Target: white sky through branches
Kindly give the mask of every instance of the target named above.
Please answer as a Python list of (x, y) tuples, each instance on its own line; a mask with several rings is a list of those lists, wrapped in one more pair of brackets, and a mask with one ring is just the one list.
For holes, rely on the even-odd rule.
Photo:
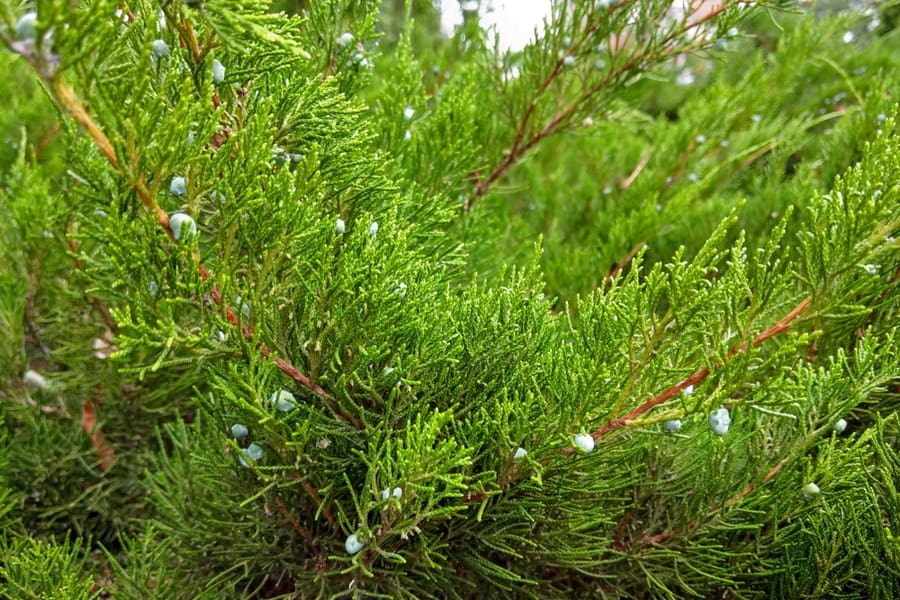
[[(536, 27), (540, 29), (542, 21), (550, 16), (551, 0), (482, 0), (478, 2), (471, 0), (463, 4), (479, 5), (478, 11), (483, 26), (487, 28), (495, 27), (499, 34), (501, 51), (509, 50), (514, 51), (521, 50), (534, 36)], [(453, 33), (454, 27), (462, 23), (463, 18), (461, 4), (456, 0), (440, 0), (440, 5), (442, 30), (449, 35)]]

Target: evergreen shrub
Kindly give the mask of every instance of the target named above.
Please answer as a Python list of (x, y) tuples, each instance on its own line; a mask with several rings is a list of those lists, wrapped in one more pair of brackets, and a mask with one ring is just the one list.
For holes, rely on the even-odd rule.
[(823, 3), (651, 0), (559, 2), (531, 45), (508, 52), (478, 22), (477, 3), (463, 2), (463, 23), (446, 37), (431, 2), (213, 0), (3, 0), (0, 22), (3, 109), (0, 113), (0, 395), (0, 596), (11, 598), (900, 598), (900, 401), (900, 138), (897, 131), (900, 54), (894, 1), (840, 13)]

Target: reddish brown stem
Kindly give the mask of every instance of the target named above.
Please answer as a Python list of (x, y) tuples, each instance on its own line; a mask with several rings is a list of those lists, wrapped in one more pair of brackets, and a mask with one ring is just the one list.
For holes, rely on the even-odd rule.
[[(281, 371), (303, 387), (311, 391), (322, 399), (332, 410), (338, 416), (346, 422), (351, 424), (359, 429), (364, 429), (365, 425), (359, 417), (348, 413), (340, 408), (334, 398), (326, 391), (289, 362), (282, 358), (273, 355), (273, 351), (260, 341), (257, 346), (265, 358), (271, 358), (273, 362)], [(211, 297), (216, 304), (224, 307), (227, 320), (235, 327), (239, 327), (245, 339), (252, 340), (254, 331), (249, 327), (241, 324), (236, 313), (228, 304), (223, 302), (218, 288), (212, 288)], [(200, 277), (205, 280), (209, 277), (209, 273), (203, 264), (199, 264)]]
[(302, 479), (301, 484), (312, 499), (316, 505), (317, 509), (320, 509), (330, 526), (336, 531), (338, 531), (338, 529), (335, 518), (330, 510), (327, 506), (323, 506), (323, 502), (321, 497), (308, 481)]
[[(111, 332), (115, 332), (117, 327), (108, 310), (100, 301), (95, 298), (90, 298), (90, 302), (100, 314), (106, 326)], [(77, 251), (78, 249), (73, 239), (67, 236), (66, 239), (67, 245), (71, 252), (74, 265), (80, 271), (84, 269), (81, 262), (77, 256)]]
[(65, 81), (63, 75), (59, 73), (49, 80), (49, 87), (58, 104), (77, 122), (87, 131), (101, 152), (116, 169), (120, 169), (114, 148), (108, 138), (97, 126)]
[(60, 122), (56, 119), (47, 135), (35, 146), (35, 158), (39, 159), (42, 153), (52, 142), (56, 137), (61, 127)]
[(102, 430), (96, 422), (96, 406), (93, 400), (89, 400), (84, 403), (82, 415), (84, 431), (90, 434), (92, 443), (98, 456), (101, 470), (107, 471), (111, 468), (115, 461), (115, 453), (105, 436)]
[(626, 256), (620, 261), (616, 265), (604, 279), (604, 284), (610, 284), (618, 273), (629, 263), (644, 246), (647, 242), (641, 241), (633, 246)]
[(621, 189), (629, 189), (636, 179), (649, 162), (651, 156), (649, 153), (644, 155), (634, 168), (631, 174), (619, 183)]
[(280, 498), (275, 497), (274, 501), (281, 514), (304, 539), (309, 550), (313, 553), (315, 553), (315, 548), (312, 537), (306, 527), (290, 513)]
[[(757, 484), (751, 482), (744, 489), (725, 501), (723, 505), (727, 506), (739, 501), (754, 491), (758, 486)], [(763, 478), (760, 484), (766, 483), (778, 474), (783, 467), (787, 464), (789, 458), (785, 457), (776, 464)], [(711, 512), (717, 510), (721, 506), (715, 506)]]
[[(763, 478), (759, 483), (750, 483), (742, 490), (726, 500), (724, 503), (715, 505), (707, 513), (714, 513), (724, 506), (728, 506), (741, 500), (753, 492), (761, 485), (766, 483), (775, 477), (789, 461), (789, 457), (785, 457), (780, 460)], [(642, 536), (639, 545), (640, 549), (661, 543), (677, 535), (683, 534), (685, 532), (673, 531), (666, 531), (652, 536), (647, 533)], [(691, 520), (686, 529), (691, 530), (697, 526), (697, 520)], [(631, 519), (628, 517), (620, 524), (619, 529), (623, 529)], [(616, 550), (623, 550), (627, 548), (623, 543), (621, 548), (617, 547)]]

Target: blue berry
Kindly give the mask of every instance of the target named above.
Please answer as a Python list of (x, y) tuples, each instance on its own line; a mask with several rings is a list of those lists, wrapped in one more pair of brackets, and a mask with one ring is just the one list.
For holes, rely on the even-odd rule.
[(169, 191), (174, 195), (179, 196), (183, 196), (187, 193), (185, 177), (177, 176), (172, 178), (170, 185)]
[(709, 417), (709, 422), (710, 426), (717, 435), (724, 436), (728, 431), (731, 421), (728, 409), (723, 407), (712, 412)]
[(225, 67), (218, 59), (214, 59), (212, 63), (212, 74), (213, 82), (217, 84), (222, 83), (225, 78)]
[(249, 431), (247, 427), (242, 424), (233, 424), (230, 429), (232, 434), (234, 438), (238, 439), (246, 437), (249, 435)]
[(672, 433), (676, 433), (681, 429), (682, 425), (682, 421), (677, 419), (673, 420), (669, 420), (664, 423), (664, 428), (667, 432)]
[(345, 542), (345, 549), (347, 553), (352, 555), (358, 553), (365, 546), (365, 542), (360, 537), (358, 534), (353, 534), (348, 536)]
[(349, 32), (345, 32), (339, 37), (338, 41), (340, 48), (346, 48), (350, 46), (353, 42), (354, 38), (353, 34)]
[(169, 47), (165, 41), (161, 39), (157, 39), (152, 42), (151, 47), (152, 52), (157, 58), (161, 58), (166, 57), (170, 55), (170, 51)]
[(185, 239), (192, 237), (196, 235), (197, 229), (195, 221), (189, 215), (182, 213), (175, 213), (170, 217), (169, 224), (176, 241), (180, 241), (184, 238)]
[(399, 500), (402, 498), (403, 492), (402, 488), (398, 487), (394, 487), (392, 491), (389, 487), (382, 490), (381, 497), (382, 500), (388, 500), (392, 495), (394, 499)]
[(282, 412), (290, 412), (296, 408), (296, 400), (294, 395), (290, 392), (286, 390), (281, 390), (272, 394), (269, 399), (270, 405), (275, 407)]
[(247, 467), (247, 460), (256, 462), (263, 457), (263, 449), (259, 445), (252, 443), (247, 447), (242, 449), (241, 452), (242, 456), (240, 458), (243, 465)]
[(353, 57), (353, 62), (361, 68), (369, 68), (369, 62), (365, 55), (361, 53), (356, 53)]
[(36, 37), (36, 30), (37, 12), (33, 11), (27, 12), (18, 19), (15, 24), (15, 30), (17, 39), (25, 41), (32, 40)]
[(803, 489), (803, 493), (805, 500), (810, 501), (820, 494), (820, 488), (814, 483), (808, 483)]
[(578, 434), (574, 436), (573, 442), (574, 446), (582, 449), (586, 453), (592, 452), (595, 446), (595, 442), (593, 438), (590, 434)]

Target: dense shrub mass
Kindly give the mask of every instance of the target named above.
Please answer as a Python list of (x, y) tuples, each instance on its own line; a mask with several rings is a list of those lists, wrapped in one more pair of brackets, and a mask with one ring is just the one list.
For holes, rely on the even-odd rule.
[(463, 23), (448, 37), (431, 2), (204, 0), (2, 1), (0, 130), (0, 528), (0, 596), (11, 598), (893, 598), (900, 597), (900, 332), (900, 138), (897, 133), (900, 51), (897, 2), (856, 3), (844, 14), (832, 2), (635, 0), (559, 2), (530, 46), (506, 52), (480, 24), (478, 2), (462, 2)]

